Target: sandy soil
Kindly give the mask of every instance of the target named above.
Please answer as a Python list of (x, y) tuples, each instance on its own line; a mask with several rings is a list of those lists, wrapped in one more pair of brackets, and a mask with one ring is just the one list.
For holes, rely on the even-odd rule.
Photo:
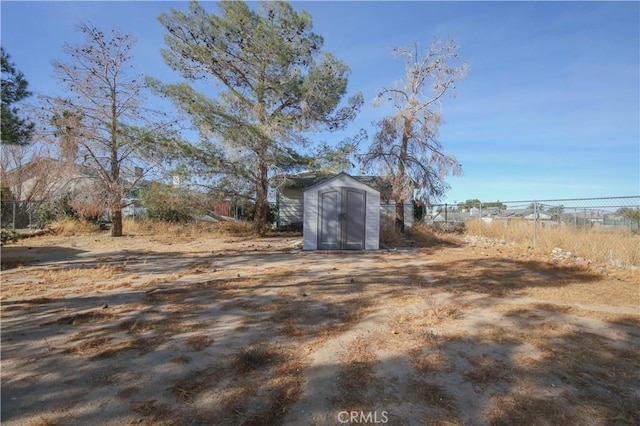
[(2, 425), (170, 424), (273, 425), (391, 424), (396, 425), (451, 424), (640, 424), (639, 273), (600, 265), (581, 268), (569, 259), (554, 263), (554, 253), (539, 253), (488, 240), (449, 239), (433, 246), (371, 252), (302, 252), (300, 236), (289, 235), (261, 238), (203, 235), (187, 238), (159, 238), (135, 236), (112, 239), (103, 233), (89, 236), (35, 238), (2, 248), (1, 335), (2, 339)]

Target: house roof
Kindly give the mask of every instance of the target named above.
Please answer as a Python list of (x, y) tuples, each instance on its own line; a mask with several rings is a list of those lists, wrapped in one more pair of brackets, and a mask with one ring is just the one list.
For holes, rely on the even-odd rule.
[(350, 179), (356, 180), (356, 181), (365, 185), (378, 192), (380, 192), (380, 190), (374, 186), (367, 182), (367, 180), (362, 180), (357, 177), (352, 176), (344, 172), (340, 172), (340, 173), (330, 176), (319, 181), (312, 185), (305, 188), (305, 192), (312, 188), (336, 179), (341, 176), (344, 176)]
[(66, 163), (60, 160), (48, 157), (43, 157), (41, 158), (37, 158), (8, 171), (6, 176), (10, 176), (20, 174), (29, 176), (30, 174), (39, 169), (44, 170), (45, 168), (64, 169), (68, 170), (80, 176), (90, 178), (95, 178), (100, 177), (96, 169), (90, 167), (73, 163)]
[(353, 178), (366, 185), (367, 185), (380, 192), (389, 192), (391, 189), (391, 185), (379, 176), (354, 176), (343, 172), (335, 174), (333, 173), (311, 172), (307, 172), (284, 177), (285, 182), (282, 188), (285, 189), (306, 189), (328, 179), (335, 177), (342, 174)]

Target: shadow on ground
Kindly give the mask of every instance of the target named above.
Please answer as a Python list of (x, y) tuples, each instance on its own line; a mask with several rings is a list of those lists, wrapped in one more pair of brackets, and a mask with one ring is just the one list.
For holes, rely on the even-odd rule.
[[(375, 412), (380, 420), (384, 411), (389, 424), (515, 424), (537, 419), (544, 424), (640, 424), (638, 393), (633, 390), (638, 381), (638, 324), (609, 324), (598, 334), (568, 314), (547, 309), (516, 308), (500, 315), (508, 324), (477, 320), (475, 326), (481, 332), (429, 334), (426, 329), (388, 334), (387, 326), (397, 313), (428, 315), (435, 306), (429, 297), (440, 294), (480, 293), (497, 302), (527, 288), (565, 285), (575, 282), (595, 282), (599, 277), (588, 272), (565, 269), (539, 262), (484, 258), (430, 262), (427, 249), (413, 252), (384, 252), (352, 254), (233, 252), (211, 254), (195, 275), (147, 286), (56, 298), (38, 298), (2, 301), (2, 423), (9, 425), (32, 422), (75, 424), (203, 424), (238, 425), (308, 424), (312, 421), (339, 424), (341, 411)], [(135, 263), (143, 271), (158, 271), (172, 256), (125, 251), (102, 255), (119, 262), (120, 256), (147, 261)], [(312, 358), (316, 352), (359, 327), (371, 317), (373, 326), (355, 334), (361, 344), (348, 343), (321, 364)], [(469, 302), (461, 303), (462, 315), (450, 321), (465, 321), (465, 311), (492, 308), (485, 299), (482, 309)], [(194, 260), (182, 255), (174, 267), (193, 271)], [(71, 261), (79, 254), (68, 251), (59, 259)]]

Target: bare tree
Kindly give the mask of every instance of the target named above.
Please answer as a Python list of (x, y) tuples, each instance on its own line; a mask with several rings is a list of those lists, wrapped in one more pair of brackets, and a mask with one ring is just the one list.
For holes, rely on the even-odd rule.
[(458, 45), (453, 41), (443, 42), (435, 39), (424, 57), (419, 57), (417, 44), (411, 49), (394, 48), (394, 53), (404, 58), (405, 64), (405, 75), (394, 87), (382, 89), (374, 102), (377, 106), (392, 101), (395, 112), (390, 116), (383, 118), (376, 123), (378, 128), (374, 136), (374, 140), (362, 160), (364, 169), (373, 169), (382, 174), (392, 185), (392, 198), (396, 204), (396, 225), (400, 231), (404, 233), (404, 202), (413, 198), (413, 191), (417, 189), (422, 201), (441, 198), (449, 187), (443, 180), (448, 173), (461, 174), (461, 166), (455, 157), (444, 152), (442, 145), (438, 138), (438, 130), (442, 123), (441, 102), (444, 95), (455, 89), (455, 82), (465, 77), (467, 68), (464, 63), (458, 64)]
[(79, 27), (85, 38), (84, 43), (78, 46), (64, 45), (63, 50), (68, 57), (68, 61), (53, 60), (52, 64), (57, 78), (68, 91), (71, 96), (48, 99), (48, 105), (51, 116), (48, 121), (58, 135), (64, 157), (75, 156), (95, 168), (105, 189), (113, 223), (111, 236), (122, 236), (122, 198), (135, 182), (123, 179), (123, 169), (132, 169), (142, 161), (141, 153), (167, 127), (165, 123), (152, 123), (149, 118), (151, 111), (144, 106), (143, 92), (145, 88), (144, 79), (132, 73), (132, 51), (135, 41), (131, 35), (118, 33), (114, 29), (107, 35), (89, 23), (82, 23)]

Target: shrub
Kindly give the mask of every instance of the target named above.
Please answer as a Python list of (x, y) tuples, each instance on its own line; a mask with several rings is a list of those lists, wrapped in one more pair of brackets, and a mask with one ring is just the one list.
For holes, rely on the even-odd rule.
[(182, 223), (192, 221), (194, 216), (206, 214), (206, 209), (201, 207), (202, 203), (198, 195), (183, 189), (160, 184), (155, 184), (141, 192), (141, 200), (147, 209), (147, 217), (150, 219), (174, 223)]

